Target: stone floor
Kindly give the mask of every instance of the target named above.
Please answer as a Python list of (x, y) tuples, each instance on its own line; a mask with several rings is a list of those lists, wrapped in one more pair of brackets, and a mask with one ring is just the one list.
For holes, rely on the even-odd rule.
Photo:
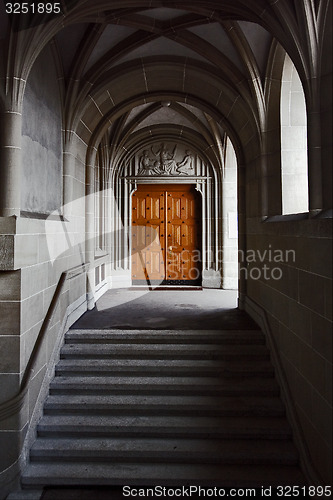
[(98, 300), (95, 309), (84, 314), (72, 327), (76, 329), (169, 329), (167, 330), (202, 329), (216, 330), (223, 329), (253, 329), (258, 328), (247, 314), (237, 309), (237, 302), (238, 292), (234, 290), (196, 289), (187, 290), (161, 289), (150, 290), (142, 288), (114, 289), (109, 291)]

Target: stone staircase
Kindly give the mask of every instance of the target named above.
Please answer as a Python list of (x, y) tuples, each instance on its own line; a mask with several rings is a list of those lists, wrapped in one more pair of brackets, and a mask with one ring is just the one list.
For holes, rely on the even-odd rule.
[(293, 444), (291, 430), (288, 424), (263, 334), (259, 330), (222, 331), (72, 330), (66, 334), (65, 341), (37, 431), (38, 435), (30, 454), (30, 462), (22, 478), (22, 489), (38, 489), (46, 486), (119, 485), (198, 485), (234, 487), (251, 487), (306, 484), (298, 463), (298, 454)]

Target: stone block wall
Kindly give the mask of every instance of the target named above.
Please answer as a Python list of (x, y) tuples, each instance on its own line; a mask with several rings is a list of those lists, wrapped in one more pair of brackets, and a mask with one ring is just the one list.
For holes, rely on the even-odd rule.
[(27, 81), (23, 102), (22, 119), (22, 129), (21, 210), (38, 213), (49, 213), (56, 209), (59, 209), (62, 203), (62, 112), (59, 85), (55, 68), (50, 62), (53, 58), (50, 48), (46, 47), (35, 63)]
[[(3, 389), (0, 396), (0, 448), (7, 451), (1, 454), (0, 469), (0, 490), (3, 495), (17, 479), (22, 465), (25, 461), (35, 422), (41, 409), (39, 402), (45, 396), (43, 392), (52, 374), (56, 354), (64, 332), (87, 308), (86, 290), (87, 274), (85, 247), (86, 243), (85, 200), (85, 167), (86, 145), (82, 139), (72, 133), (72, 149), (63, 156), (62, 135), (62, 106), (54, 67), (47, 64), (52, 55), (48, 48), (37, 60), (28, 80), (23, 106), (22, 133), (21, 216), (0, 217), (0, 347), (2, 355), (0, 361), (0, 382)], [(44, 339), (35, 357), (41, 333)], [(33, 368), (27, 385), (25, 385), (26, 375)], [(30, 361), (34, 351), (35, 363), (30, 367)], [(62, 282), (65, 272), (66, 280)]]
[[(72, 216), (72, 223), (59, 220), (49, 221), (25, 218), (13, 219), (16, 224), (8, 224), (8, 218), (0, 218), (0, 229), (5, 233), (10, 231), (14, 234), (2, 234), (3, 237), (11, 237), (13, 242), (13, 258), (8, 263), (3, 258), (0, 274), (1, 283), (0, 302), (0, 315), (2, 319), (0, 330), (0, 346), (2, 354), (0, 362), (0, 380), (2, 389), (0, 403), (0, 448), (8, 451), (1, 454), (0, 471), (0, 489), (6, 490), (19, 472), (21, 462), (26, 460), (26, 450), (22, 449), (31, 421), (40, 409), (36, 403), (41, 394), (44, 382), (52, 376), (54, 349), (58, 346), (64, 332), (86, 309), (86, 270), (84, 266), (84, 256), (77, 251), (77, 247), (71, 247), (60, 253), (64, 248), (58, 248), (59, 254), (55, 260), (51, 259), (49, 253), (56, 243), (62, 240), (63, 231), (66, 224), (70, 230), (75, 227), (77, 231), (84, 235), (84, 224)], [(28, 385), (22, 392), (22, 388), (33, 351), (37, 340), (43, 332), (44, 340), (39, 350)], [(64, 272), (69, 273), (63, 287), (59, 287), (60, 278)], [(74, 233), (66, 233), (70, 240), (75, 240)], [(50, 318), (50, 313), (55, 304), (55, 309)]]
[[(332, 220), (323, 218), (262, 222), (255, 218), (247, 219), (247, 235), (248, 249), (254, 249), (256, 260), (248, 264), (248, 271), (255, 279), (248, 278), (246, 283), (248, 297), (265, 309), (270, 328), (275, 341), (297, 411), (298, 416), (314, 465), (326, 484), (331, 484), (332, 478), (332, 263), (330, 258), (332, 250)], [(264, 278), (263, 265), (270, 269)], [(273, 272), (276, 279), (272, 278), (271, 271), (276, 268), (281, 270)], [(253, 271), (256, 266), (261, 271), (261, 275)], [(266, 250), (266, 256), (260, 260)]]

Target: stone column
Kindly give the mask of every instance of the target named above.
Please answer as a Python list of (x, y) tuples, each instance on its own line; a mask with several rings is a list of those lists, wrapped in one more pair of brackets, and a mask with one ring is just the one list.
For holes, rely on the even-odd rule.
[(87, 274), (87, 304), (88, 310), (92, 310), (95, 305), (95, 273), (94, 268), (95, 246), (94, 217), (94, 168), (96, 156), (96, 149), (90, 148), (87, 155), (86, 170), (86, 188), (85, 211), (85, 216), (86, 220), (85, 225), (85, 229), (86, 233), (85, 238), (85, 259), (87, 264), (89, 264), (89, 268)]
[[(246, 239), (247, 228), (246, 227), (246, 164), (238, 164), (237, 175), (238, 183), (237, 181), (238, 207), (238, 259), (239, 269), (245, 262), (241, 259), (241, 255), (246, 255), (247, 244)], [(247, 295), (247, 281), (241, 272), (238, 279), (238, 290), (239, 288), (238, 297), (238, 307), (243, 310), (245, 307), (245, 299)]]
[(309, 212), (315, 215), (319, 211), (323, 209), (322, 175), (321, 152), (321, 116), (319, 111), (309, 111), (308, 116), (308, 168), (309, 190)]
[(112, 283), (111, 280), (111, 273), (112, 267), (111, 263), (112, 255), (112, 216), (113, 194), (111, 186), (111, 182), (109, 178), (109, 172), (107, 172), (105, 176), (105, 181), (104, 185), (105, 193), (105, 210), (104, 214), (105, 222), (105, 250), (109, 255), (106, 268), (107, 271), (106, 274), (108, 281), (109, 288), (111, 288)]
[(0, 150), (0, 216), (7, 217), (15, 215), (20, 216), (21, 198), (21, 145), (22, 123), (22, 117), (21, 113), (14, 111), (5, 111), (2, 116), (3, 123)]
[(64, 146), (63, 159), (63, 213), (62, 215), (66, 218), (71, 215), (71, 203), (73, 199), (73, 180), (75, 177), (75, 156), (73, 150), (73, 146), (71, 142), (70, 142)]

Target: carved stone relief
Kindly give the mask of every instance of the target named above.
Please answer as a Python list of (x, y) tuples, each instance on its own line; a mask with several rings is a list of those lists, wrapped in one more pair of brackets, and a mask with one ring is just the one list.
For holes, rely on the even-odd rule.
[(194, 155), (189, 149), (185, 150), (185, 155), (183, 154), (181, 158), (177, 158), (177, 143), (173, 148), (169, 148), (163, 143), (158, 146), (155, 145), (150, 147), (150, 150), (146, 149), (141, 152), (138, 163), (139, 165), (138, 176), (148, 176), (153, 175), (164, 176), (195, 175), (194, 160)]

